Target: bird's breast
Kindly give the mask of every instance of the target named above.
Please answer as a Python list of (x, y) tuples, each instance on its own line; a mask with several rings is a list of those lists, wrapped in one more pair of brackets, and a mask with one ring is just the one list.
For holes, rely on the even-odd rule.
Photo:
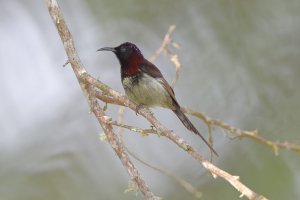
[(155, 106), (167, 107), (168, 109), (172, 104), (172, 100), (170, 96), (163, 86), (163, 81), (159, 79), (156, 79), (144, 73), (143, 73), (135, 75), (129, 76), (127, 76), (122, 78), (122, 83), (125, 90), (127, 96), (133, 101), (139, 104), (145, 105), (150, 107)]

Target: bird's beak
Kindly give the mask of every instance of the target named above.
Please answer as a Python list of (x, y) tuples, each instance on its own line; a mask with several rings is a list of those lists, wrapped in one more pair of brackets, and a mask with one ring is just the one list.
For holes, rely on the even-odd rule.
[(111, 51), (115, 53), (116, 51), (116, 49), (112, 47), (104, 47), (97, 50), (98, 51)]

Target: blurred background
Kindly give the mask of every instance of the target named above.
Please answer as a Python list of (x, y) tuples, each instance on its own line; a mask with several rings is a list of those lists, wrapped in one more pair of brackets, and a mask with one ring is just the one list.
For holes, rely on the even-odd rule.
[[(267, 0), (263, 1), (223, 0), (182, 1), (178, 0), (147, 1), (131, 0), (121, 1), (113, 0), (67, 0), (59, 2), (82, 61), (90, 73), (118, 91), (124, 92), (120, 80), (120, 71), (118, 61), (112, 53), (95, 51), (101, 47), (108, 46), (116, 46), (125, 41), (130, 41), (138, 45), (146, 57), (150, 57), (159, 46), (170, 25), (175, 24), (177, 27), (172, 38), (181, 45), (181, 50), (173, 50), (179, 54), (183, 67), (180, 77), (174, 90), (181, 105), (203, 112), (210, 116), (246, 130), (258, 129), (262, 136), (274, 141), (298, 141), (300, 126), (300, 2), (296, 0)], [(54, 200), (143, 199), (141, 195), (134, 192), (124, 194), (128, 184), (129, 177), (115, 154), (107, 142), (99, 142), (99, 136), (103, 131), (89, 109), (70, 66), (62, 67), (67, 58), (57, 32), (49, 15), (44, 1), (0, 0), (0, 111), (0, 200)], [(232, 174), (240, 176), (242, 181), (253, 190), (271, 199), (300, 199), (300, 155), (287, 150), (280, 151), (277, 157), (271, 150), (251, 140), (230, 140), (223, 131), (217, 128), (214, 132), (214, 145), (220, 156), (213, 161), (216, 165)], [(154, 136), (143, 137), (126, 131), (124, 138), (127, 147), (137, 155), (186, 179), (202, 192), (202, 199), (239, 199), (239, 193), (226, 182), (219, 178), (215, 180), (192, 158), (168, 140)], [(154, 193), (167, 200), (197, 199), (182, 188), (174, 180), (132, 159)], [(158, 108), (153, 110), (157, 117), (167, 126), (191, 143), (205, 156), (209, 156), (209, 151), (200, 138), (187, 131), (172, 112)], [(167, 80), (171, 82), (175, 74), (174, 66), (166, 56), (160, 55), (154, 63), (159, 67)], [(125, 109), (125, 123), (142, 127), (149, 128), (147, 121), (130, 110)], [(190, 117), (199, 130), (206, 135), (208, 130), (202, 121)], [(107, 114), (116, 119), (118, 107), (109, 104)]]

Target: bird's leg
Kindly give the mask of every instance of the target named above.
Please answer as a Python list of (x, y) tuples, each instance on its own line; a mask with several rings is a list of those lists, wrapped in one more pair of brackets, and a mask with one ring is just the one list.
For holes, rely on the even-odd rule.
[(141, 108), (142, 109), (146, 108), (146, 106), (142, 104), (137, 104), (136, 108), (135, 112), (136, 110), (136, 114), (138, 117), (138, 112)]

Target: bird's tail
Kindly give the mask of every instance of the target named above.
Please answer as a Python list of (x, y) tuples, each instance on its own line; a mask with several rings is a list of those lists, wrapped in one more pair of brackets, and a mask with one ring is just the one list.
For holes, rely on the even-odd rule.
[(181, 111), (179, 106), (176, 106), (176, 109), (174, 110), (173, 111), (181, 121), (187, 129), (193, 132), (201, 137), (201, 138), (211, 150), (214, 154), (218, 156), (217, 152), (216, 152), (212, 146), (200, 133), (194, 126), (184, 113)]

